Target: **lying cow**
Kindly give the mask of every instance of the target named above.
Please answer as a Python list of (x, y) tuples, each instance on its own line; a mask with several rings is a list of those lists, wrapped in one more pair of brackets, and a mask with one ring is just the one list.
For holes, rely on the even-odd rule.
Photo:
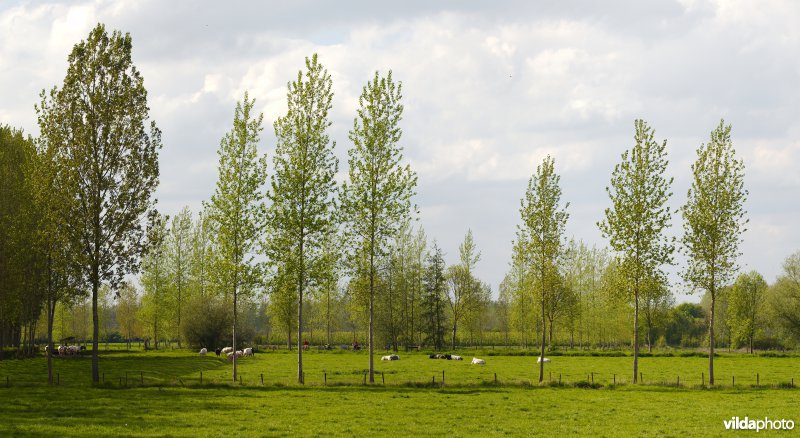
[(486, 364), (485, 360), (473, 357), (471, 364), (476, 365), (484, 365)]
[(539, 357), (537, 359), (537, 363), (550, 363), (552, 359)]
[(389, 356), (384, 356), (380, 359), (383, 361), (391, 361), (398, 360), (400, 359), (398, 355), (387, 355)]
[(462, 356), (456, 355), (452, 355), (451, 358), (452, 360), (456, 360), (460, 361), (463, 360)]

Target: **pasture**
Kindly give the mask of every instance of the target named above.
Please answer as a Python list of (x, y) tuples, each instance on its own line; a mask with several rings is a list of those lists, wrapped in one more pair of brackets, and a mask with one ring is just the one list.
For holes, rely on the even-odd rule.
[[(505, 355), (490, 351), (460, 351), (465, 361), (430, 359), (423, 353), (400, 353), (400, 361), (381, 362), (376, 354), (376, 385), (362, 385), (368, 357), (365, 351), (304, 351), (305, 386), (296, 385), (296, 352), (263, 352), (240, 360), (241, 384), (231, 382), (230, 363), (211, 354), (201, 358), (191, 351), (109, 351), (101, 351), (101, 368), (106, 382), (94, 388), (90, 384), (90, 361), (88, 353), (79, 358), (54, 358), (59, 386), (46, 387), (46, 359), (0, 360), (0, 435), (133, 436), (161, 435), (220, 436), (231, 427), (246, 435), (359, 435), (380, 433), (434, 435), (447, 430), (459, 435), (486, 433), (497, 435), (593, 435), (646, 434), (664, 436), (725, 434), (722, 421), (733, 416), (784, 418), (800, 422), (800, 390), (789, 387), (800, 371), (799, 357), (768, 357), (724, 354), (715, 359), (718, 385), (715, 389), (700, 388), (701, 373), (706, 371), (707, 357), (641, 357), (644, 385), (628, 385), (631, 357), (553, 356), (553, 362), (545, 365), (546, 379), (554, 382), (540, 387), (535, 381), (536, 356)], [(469, 364), (473, 355), (487, 360), (484, 366)], [(681, 385), (677, 387), (676, 376), (681, 374)], [(563, 384), (556, 384), (559, 373)]]

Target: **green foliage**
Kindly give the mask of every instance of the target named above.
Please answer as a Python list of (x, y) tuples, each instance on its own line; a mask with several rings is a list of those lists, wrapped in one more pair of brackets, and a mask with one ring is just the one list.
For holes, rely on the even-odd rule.
[(477, 263), (480, 259), (480, 253), (476, 247), (471, 230), (467, 231), (463, 242), (459, 247), (459, 255), (460, 263), (449, 267), (446, 274), (447, 284), (445, 291), (447, 301), (449, 305), (452, 327), (451, 348), (455, 348), (458, 324), (472, 312), (479, 309), (483, 304), (483, 286), (479, 280), (475, 278), (474, 271)]
[(800, 252), (796, 252), (786, 259), (783, 266), (783, 273), (770, 288), (766, 297), (768, 313), (775, 324), (781, 336), (795, 346), (800, 345)]
[(173, 334), (180, 344), (182, 329), (182, 307), (187, 299), (189, 290), (192, 250), (192, 214), (188, 207), (184, 207), (171, 221), (171, 227), (166, 237), (168, 268), (173, 294), (172, 300), (175, 305), (175, 330)]
[(185, 309), (185, 322), (181, 328), (183, 336), (190, 345), (195, 348), (207, 347), (210, 352), (217, 348), (221, 348), (230, 345), (231, 339), (229, 329), (232, 319), (229, 310), (224, 302), (218, 298), (205, 300), (193, 298), (187, 301)]
[(152, 222), (148, 235), (149, 249), (143, 260), (141, 282), (143, 289), (142, 301), (138, 317), (144, 323), (147, 336), (154, 344), (155, 349), (159, 349), (159, 341), (170, 340), (170, 335), (174, 333), (172, 313), (173, 307), (170, 302), (171, 286), (169, 279), (169, 268), (167, 256), (168, 217), (159, 214)]
[[(399, 144), (402, 132), (399, 126), (404, 106), (400, 103), (402, 86), (393, 82), (391, 70), (386, 77), (380, 77), (377, 70), (373, 79), (364, 86), (359, 101), (359, 108), (348, 138), (353, 142), (353, 147), (348, 151), (349, 181), (343, 184), (341, 192), (341, 210), (347, 236), (352, 248), (351, 262), (366, 261), (366, 275), (369, 281), (367, 288), (361, 290), (367, 291), (369, 318), (369, 350), (373, 351), (374, 302), (377, 258), (385, 254), (389, 239), (397, 236), (399, 230), (409, 219), (412, 212), (411, 200), (418, 179), (409, 165), (402, 166), (402, 148)], [(371, 355), (369, 367), (370, 382), (374, 382), (374, 366)]]
[(61, 89), (55, 88), (48, 94), (43, 91), (37, 111), (41, 133), (46, 143), (57, 150), (56, 155), (63, 168), (60, 179), (76, 202), (66, 213), (63, 220), (74, 234), (71, 240), (80, 241), (84, 270), (83, 275), (92, 289), (94, 351), (92, 373), (94, 383), (99, 381), (97, 346), (99, 331), (97, 310), (98, 290), (104, 282), (115, 288), (127, 274), (137, 272), (140, 257), (144, 250), (144, 218), (154, 213), (154, 201), (152, 195), (158, 184), (158, 151), (161, 147), (161, 134), (153, 121), (149, 125), (149, 134), (146, 129), (149, 112), (143, 78), (132, 62), (132, 41), (130, 35), (115, 31), (109, 36), (103, 24), (98, 24), (85, 39), (74, 46), (68, 58), (68, 69)]
[[(232, 302), (232, 346), (236, 350), (237, 310), (239, 296), (252, 296), (260, 283), (259, 271), (254, 260), (256, 246), (259, 240), (264, 221), (264, 212), (262, 188), (266, 181), (266, 157), (258, 157), (257, 146), (262, 128), (263, 114), (253, 117), (254, 99), (250, 100), (246, 91), (243, 100), (236, 105), (232, 129), (222, 138), (218, 152), (219, 158), (219, 176), (214, 194), (207, 206), (208, 216), (216, 233), (213, 273), (226, 302)], [(236, 359), (233, 363), (233, 380), (236, 381)]]
[[(545, 343), (546, 309), (549, 302), (551, 311), (557, 308), (563, 285), (559, 268), (559, 259), (562, 255), (565, 225), (569, 215), (566, 211), (570, 203), (560, 206), (561, 195), (560, 178), (554, 171), (554, 160), (548, 155), (537, 168), (536, 172), (529, 181), (527, 190), (521, 204), (522, 225), (519, 229), (518, 236), (525, 263), (529, 263), (534, 293), (538, 293), (541, 306), (541, 323), (542, 331), (541, 356), (544, 356)], [(540, 365), (539, 382), (544, 378), (544, 361)]]
[(431, 347), (437, 351), (441, 351), (444, 345), (445, 327), (445, 302), (446, 298), (445, 293), (446, 288), (445, 265), (443, 253), (435, 241), (427, 260), (427, 266), (424, 272), (423, 281), (425, 287), (421, 305), (421, 320), (423, 336), (423, 345)]
[(332, 107), (331, 77), (315, 55), (306, 59), (306, 72), (299, 71), (296, 81), (289, 83), (287, 95), (288, 107), (287, 114), (276, 121), (274, 125), (277, 147), (273, 158), (274, 172), (271, 178), (271, 189), (267, 196), (272, 201), (268, 216), (271, 233), (266, 243), (267, 253), (273, 265), (281, 265), (293, 287), (279, 288), (275, 291), (291, 293), (297, 296), (298, 382), (303, 380), (301, 337), (304, 326), (303, 315), (304, 294), (308, 288), (318, 285), (333, 266), (326, 258), (323, 244), (335, 230), (334, 215), (335, 203), (335, 176), (338, 171), (338, 160), (334, 154), (335, 143), (330, 140), (326, 131), (330, 124), (328, 114)]
[(744, 188), (744, 162), (737, 159), (730, 136), (731, 126), (721, 121), (718, 127), (712, 131), (709, 143), (700, 146), (697, 151), (697, 159), (692, 166), (693, 180), (687, 196), (687, 202), (681, 209), (684, 221), (683, 249), (688, 259), (688, 264), (681, 274), (685, 281), (694, 288), (706, 290), (711, 295), (711, 307), (709, 329), (709, 382), (714, 383), (713, 367), (715, 303), (720, 287), (730, 281), (737, 268), (736, 260), (740, 254), (739, 247), (746, 224), (744, 205), (748, 192)]
[(661, 265), (673, 263), (672, 254), (674, 250), (674, 238), (668, 238), (663, 231), (669, 227), (672, 212), (667, 203), (672, 194), (669, 189), (674, 179), (664, 177), (667, 164), (666, 140), (660, 144), (655, 141), (655, 131), (642, 120), (635, 120), (634, 147), (623, 153), (612, 174), (610, 186), (606, 188), (613, 207), (605, 209), (605, 218), (597, 224), (603, 236), (609, 239), (610, 246), (620, 257), (620, 270), (627, 282), (626, 288), (634, 301), (634, 326), (633, 330), (634, 348), (633, 376), (636, 382), (639, 344), (639, 317), (640, 295), (648, 283), (658, 283), (666, 280)]
[(752, 353), (754, 339), (760, 320), (764, 297), (768, 287), (767, 283), (760, 274), (754, 271), (739, 275), (729, 293), (727, 319), (731, 329), (731, 348), (738, 348), (743, 345), (747, 345)]

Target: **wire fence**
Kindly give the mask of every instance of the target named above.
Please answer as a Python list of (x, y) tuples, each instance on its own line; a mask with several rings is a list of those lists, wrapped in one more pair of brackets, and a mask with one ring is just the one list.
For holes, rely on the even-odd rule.
[[(696, 389), (796, 389), (795, 378), (775, 379), (760, 373), (749, 375), (717, 375), (713, 386), (704, 372), (698, 375), (651, 376), (640, 372), (635, 383), (631, 375), (601, 373), (571, 374), (547, 372), (540, 383), (537, 373), (526, 380), (518, 377), (507, 378), (495, 372), (481, 375), (479, 379), (465, 379), (463, 375), (446, 370), (430, 374), (430, 379), (406, 379), (402, 374), (379, 372), (373, 374), (373, 382), (369, 382), (369, 373), (365, 370), (352, 372), (324, 372), (311, 374), (303, 373), (304, 386), (365, 386), (370, 385), (418, 387), (431, 387), (518, 386), (524, 387), (547, 386), (557, 386), (587, 388), (598, 388), (635, 385)], [(130, 370), (126, 371), (101, 372), (98, 386), (118, 388), (176, 386), (189, 387), (214, 387), (219, 386), (272, 387), (302, 386), (295, 380), (289, 380), (284, 376), (275, 376), (267, 372), (238, 372), (235, 382), (230, 371), (211, 370), (190, 375), (177, 375), (151, 371)], [(0, 375), (0, 385), (6, 388), (23, 387), (50, 386), (46, 375), (41, 377)], [(55, 372), (52, 386), (73, 387), (93, 386), (87, 379)]]

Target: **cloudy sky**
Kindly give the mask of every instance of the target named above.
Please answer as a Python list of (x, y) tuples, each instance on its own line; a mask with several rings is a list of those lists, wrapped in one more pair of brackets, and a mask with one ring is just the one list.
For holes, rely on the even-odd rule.
[[(391, 70), (404, 87), (405, 116), (402, 122), (404, 154), (419, 175), (420, 222), (431, 239), (435, 237), (454, 263), (459, 242), (470, 227), (483, 254), (478, 273), (496, 289), (506, 271), (526, 183), (545, 154), (553, 155), (562, 178), (563, 200), (571, 202), (567, 233), (590, 244), (606, 245), (595, 225), (609, 203), (605, 188), (620, 154), (632, 145), (634, 119), (643, 118), (656, 129), (656, 138), (668, 140), (670, 175), (675, 176), (673, 207), (684, 203), (696, 150), (722, 118), (733, 125), (733, 141), (747, 168), (749, 228), (743, 240), (741, 264), (773, 281), (785, 257), (800, 249), (800, 139), (800, 1), (657, 1), (553, 2), (405, 1), (388, 4), (372, 1), (291, 1), (259, 2), (227, 1), (45, 2), (0, 0), (0, 122), (38, 134), (34, 106), (42, 89), (60, 85), (66, 71), (68, 52), (99, 22), (132, 35), (135, 63), (144, 75), (152, 117), (163, 131), (159, 209), (171, 215), (187, 204), (196, 212), (214, 190), (219, 139), (231, 126), (234, 105), (248, 89), (267, 119), (260, 149), (271, 157), (274, 150), (272, 122), (286, 111), (286, 84), (304, 64), (304, 58), (316, 52), (333, 77), (334, 96), (331, 134), (346, 172), (347, 131), (352, 125), (361, 88), (374, 72)], [(697, 300), (676, 282), (674, 288), (680, 299)], [(680, 234), (680, 218), (675, 218), (671, 233)]]

